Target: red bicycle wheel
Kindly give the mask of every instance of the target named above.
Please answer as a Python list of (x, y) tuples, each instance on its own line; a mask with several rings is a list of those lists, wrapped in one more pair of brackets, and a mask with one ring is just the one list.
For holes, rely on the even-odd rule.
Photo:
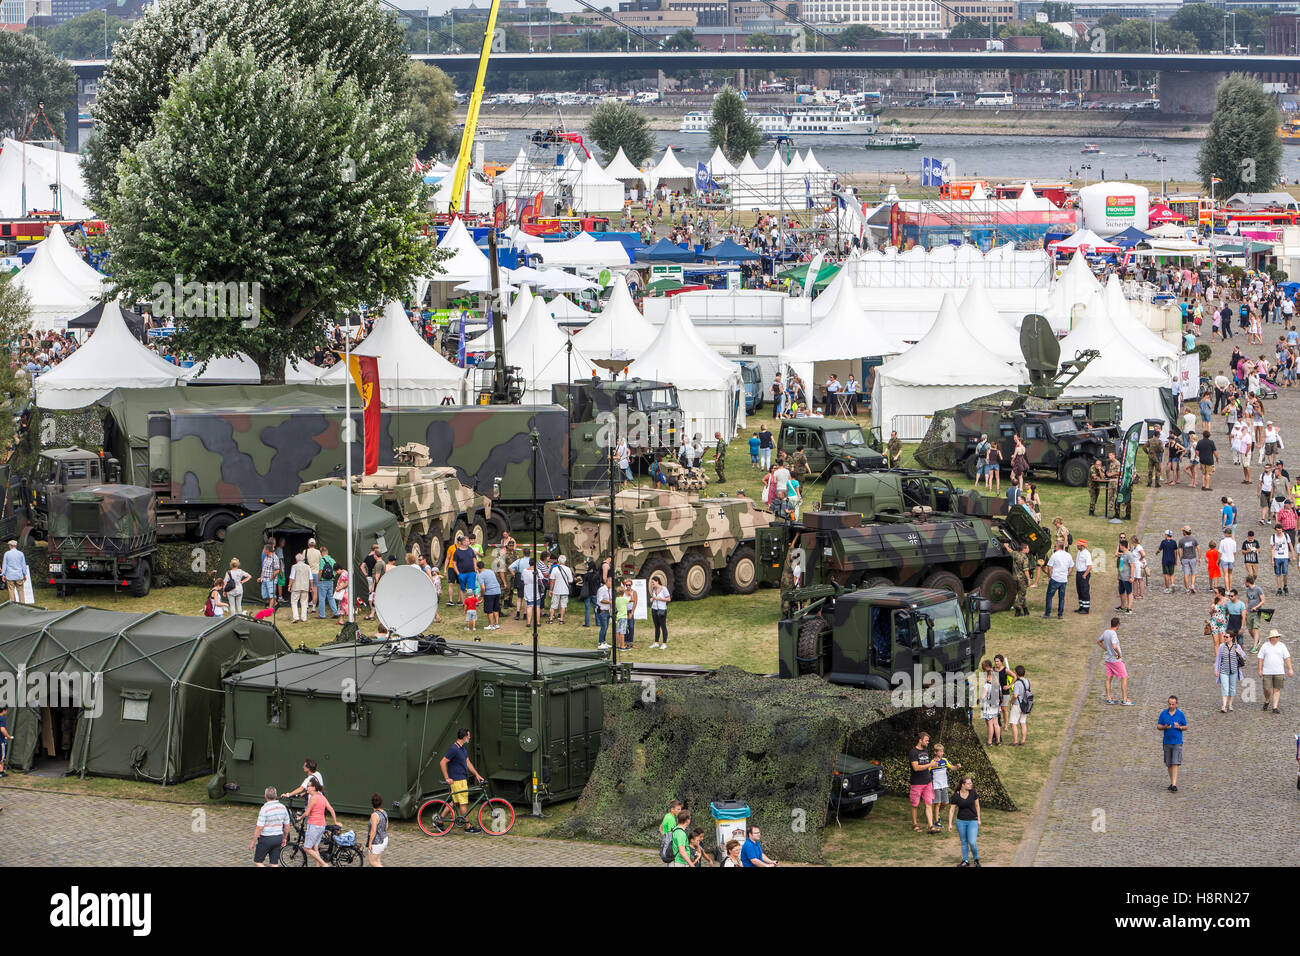
[(432, 799), (421, 805), (417, 815), (417, 821), (420, 828), (427, 834), (431, 836), (441, 836), (451, 831), (455, 821), (454, 809), (452, 805), (441, 799)]
[(503, 798), (494, 797), (487, 799), (480, 808), (478, 816), (481, 829), (491, 835), (503, 835), (509, 832), (515, 820), (515, 812), (511, 803)]

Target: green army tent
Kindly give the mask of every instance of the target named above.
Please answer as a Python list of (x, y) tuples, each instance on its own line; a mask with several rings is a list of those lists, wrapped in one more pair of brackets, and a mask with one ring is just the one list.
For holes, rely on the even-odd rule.
[(228, 684), (223, 767), (208, 789), (211, 795), (260, 804), (264, 786), (297, 771), (306, 757), (317, 761), (325, 780), (325, 793), (338, 811), (370, 812), (372, 793), (379, 792), (395, 817), (414, 816), (421, 799), (447, 790), (438, 765), (461, 726), (472, 729), (472, 762), (491, 782), (494, 794), (516, 801), (530, 799), (534, 753), (541, 753), (546, 800), (576, 796), (584, 788), (600, 747), (603, 722), (601, 686), (614, 680), (614, 669), (598, 651), (543, 648), (539, 654), (540, 682), (532, 684), (532, 648), (457, 642), (440, 643), (441, 653), (391, 654), (392, 644), (361, 642), (290, 654), (230, 677)]
[[(223, 568), (228, 567), (231, 558), (238, 558), (242, 567), (256, 579), (260, 570), (260, 553), (267, 537), (284, 538), (285, 563), (292, 565), (295, 554), (305, 549), (308, 540), (314, 537), (318, 545), (327, 547), (331, 556), (342, 566), (346, 566), (346, 493), (341, 486), (325, 485), (291, 497), (243, 519), (228, 527), (223, 550)], [(373, 544), (378, 543), (385, 557), (395, 553), (402, 561), (404, 546), (400, 527), (396, 516), (370, 501), (353, 494), (351, 498), (354, 539), (354, 566), (358, 566)], [(255, 596), (259, 592), (253, 581), (246, 588), (246, 593)]]
[(14, 735), (9, 760), (16, 769), (29, 770), (44, 757), (69, 753), (69, 773), (141, 779), (170, 785), (211, 772), (217, 761), (223, 715), (222, 679), (239, 668), (290, 649), (276, 627), (244, 618), (189, 617), (157, 611), (145, 613), (114, 612), (84, 606), (70, 610), (49, 610), (29, 605), (0, 603), (0, 699), (11, 705), (9, 727)]

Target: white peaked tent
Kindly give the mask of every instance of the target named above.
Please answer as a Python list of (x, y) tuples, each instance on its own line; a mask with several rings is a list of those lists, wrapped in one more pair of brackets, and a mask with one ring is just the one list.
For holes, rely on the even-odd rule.
[[(922, 420), (935, 412), (1003, 388), (1015, 387), (1023, 382), (1022, 373), (979, 341), (961, 319), (954, 295), (948, 292), (944, 297), (933, 326), (912, 348), (877, 369), (873, 391), (873, 417), (884, 432), (895, 428), (905, 437), (920, 437), (929, 423)], [(899, 416), (918, 416), (916, 421), (897, 421)]]
[(1023, 364), (1024, 360), (1017, 331), (994, 307), (982, 281), (976, 279), (970, 286), (959, 307), (959, 314), (969, 331), (994, 354), (1013, 364)]
[(163, 360), (158, 354), (145, 347), (129, 330), (123, 318), (119, 304), (115, 301), (106, 303), (98, 324), (86, 343), (65, 360), (35, 380), (36, 403), (40, 407), (50, 409), (73, 409), (88, 406), (116, 388), (165, 387), (183, 383), (184, 370)]
[(106, 277), (87, 263), (72, 247), (62, 229), (55, 226), (50, 233), (37, 247), (32, 258), (33, 262), (39, 256), (48, 256), (73, 285), (87, 295), (97, 299), (102, 293)]
[[(425, 342), (413, 326), (400, 302), (393, 300), (388, 302), (370, 332), (352, 351), (356, 355), (377, 357), (382, 401), (386, 405), (435, 406), (447, 395), (457, 402), (463, 399), (464, 373)], [(324, 372), (318, 380), (320, 384), (343, 386), (351, 379), (345, 364), (341, 362)]]
[(605, 171), (595, 161), (582, 165), (573, 183), (574, 209), (585, 212), (605, 212), (621, 210), (624, 204), (624, 184)]
[(1031, 211), (1045, 211), (1055, 208), (1054, 204), (1044, 196), (1037, 195), (1027, 181), (1016, 201), (1016, 210)]
[(61, 269), (53, 252), (53, 247), (47, 237), (38, 247), (31, 260), (11, 281), (28, 294), (32, 327), (37, 332), (66, 329), (67, 322), (90, 309), (96, 303), (92, 293), (86, 290), (84, 282), (78, 282)]
[[(198, 363), (184, 371), (184, 378), (192, 384), (257, 384), (261, 382), (260, 370), (254, 361), (246, 353), (239, 352), (234, 355), (214, 358), (205, 363)], [(286, 361), (286, 383), (290, 368)], [(304, 360), (300, 360), (299, 367), (301, 371)], [(323, 369), (316, 372), (317, 378)]]
[(621, 145), (616, 154), (605, 168), (604, 173), (610, 177), (626, 184), (644, 185), (645, 174), (630, 162)]
[(298, 359), (295, 365), (293, 360), (287, 359), (285, 365), (285, 384), (312, 384), (317, 382), (326, 369), (315, 365), (305, 359)]
[(456, 218), (437, 246), (439, 250), (450, 253), (449, 257), (436, 263), (436, 270), (431, 277), (432, 281), (451, 282), (464, 282), (491, 274), (487, 256), (478, 248), (461, 219)]
[[(528, 284), (518, 285), (518, 291), (507, 307), (504, 332), (507, 341), (512, 333), (522, 322), (535, 297)], [(467, 336), (467, 348), (473, 350), (492, 350), (494, 337), (493, 330), (489, 328), (472, 336)], [(515, 274), (521, 270), (514, 270)]]
[(857, 255), (856, 251), (825, 288), (813, 301), (810, 308), (812, 321), (816, 323), (836, 309), (841, 298), (846, 298), (854, 308), (858, 308), (852, 276), (854, 271), (852, 265)]
[(506, 346), (507, 362), (518, 367), (525, 382), (523, 404), (547, 404), (551, 403), (552, 385), (589, 379), (593, 370), (591, 363), (575, 345), (570, 356), (567, 347), (571, 337), (557, 326), (544, 299), (535, 295), (522, 322), (510, 330)]
[(737, 169), (727, 158), (719, 145), (714, 151), (707, 164), (714, 179), (720, 181), (734, 173)]
[(1118, 277), (1112, 274), (1104, 287), (1105, 307), (1107, 314), (1120, 332), (1138, 352), (1148, 359), (1157, 361), (1171, 373), (1177, 362), (1180, 353), (1172, 344), (1167, 342), (1138, 319), (1124, 295)]
[(90, 208), (81, 168), (81, 158), (78, 154), (32, 145), (6, 137), (0, 150), (0, 218), (23, 218), (34, 210), (58, 209), (65, 220), (91, 219), (94, 214)]
[(774, 148), (767, 164), (763, 167), (762, 171), (769, 174), (780, 174), (785, 172), (787, 167), (781, 157), (779, 150)]
[(614, 360), (623, 361), (635, 359), (644, 353), (658, 335), (657, 330), (640, 312), (633, 301), (623, 276), (619, 275), (613, 280), (611, 293), (601, 312), (594, 315), (589, 323), (574, 335), (574, 344), (593, 360)]
[(549, 300), (548, 307), (553, 317), (558, 321), (574, 321), (585, 322), (590, 320), (594, 314), (583, 309), (577, 305), (562, 293)]
[(616, 240), (599, 240), (588, 233), (582, 233), (572, 239), (559, 242), (547, 242), (539, 239), (529, 243), (527, 247), (530, 254), (538, 255), (546, 266), (565, 267), (626, 267), (632, 264), (625, 247)]
[[(899, 336), (885, 327), (876, 317), (864, 314), (857, 306), (852, 286), (845, 284), (840, 290), (834, 301), (831, 311), (813, 324), (809, 331), (779, 353), (779, 368), (790, 365), (805, 382), (823, 381), (831, 373), (837, 374), (844, 383), (849, 374), (861, 375), (860, 359), (881, 356), (891, 356), (903, 353), (908, 348)], [(816, 368), (814, 363), (837, 362), (835, 367)], [(834, 414), (829, 408), (825, 414)]]
[(661, 184), (671, 189), (679, 189), (691, 186), (694, 182), (695, 177), (693, 171), (687, 169), (677, 158), (671, 146), (669, 146), (662, 157), (649, 173), (649, 180), (651, 188)]
[(1173, 375), (1163, 372), (1145, 358), (1126, 338), (1106, 312), (1103, 293), (1098, 292), (1093, 295), (1085, 306), (1076, 309), (1074, 329), (1061, 342), (1061, 359), (1072, 358), (1081, 351), (1094, 348), (1100, 353), (1063, 393), (1068, 397), (1104, 394), (1117, 396), (1123, 400), (1123, 427), (1150, 418), (1165, 419), (1160, 389), (1170, 387)]
[(1083, 254), (1077, 251), (1070, 259), (1067, 265), (1052, 287), (1049, 296), (1047, 318), (1052, 321), (1054, 328), (1069, 330), (1071, 313), (1075, 306), (1088, 301), (1095, 292), (1101, 292), (1103, 287), (1091, 271)]
[(665, 321), (654, 341), (628, 368), (628, 377), (671, 383), (677, 388), (679, 406), (683, 409), (687, 435), (701, 434), (707, 439), (717, 430), (729, 441), (745, 423), (744, 394), (739, 366), (723, 358), (706, 343), (690, 320), (681, 297), (675, 297)]

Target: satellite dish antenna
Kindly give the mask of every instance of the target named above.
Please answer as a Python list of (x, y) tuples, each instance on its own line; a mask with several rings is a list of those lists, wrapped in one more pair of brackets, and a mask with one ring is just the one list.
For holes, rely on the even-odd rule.
[(414, 565), (398, 566), (382, 576), (375, 590), (374, 605), (377, 616), (394, 637), (412, 637), (424, 633), (434, 619), (438, 596), (432, 581), (424, 572)]

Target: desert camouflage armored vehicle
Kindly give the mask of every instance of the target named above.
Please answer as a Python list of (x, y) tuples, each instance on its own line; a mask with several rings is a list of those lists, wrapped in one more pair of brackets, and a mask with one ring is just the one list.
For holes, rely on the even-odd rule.
[(802, 447), (814, 478), (859, 472), (875, 468), (887, 468), (888, 462), (882, 450), (878, 435), (873, 431), (868, 435), (856, 422), (826, 418), (807, 417), (781, 421), (777, 436), (777, 449), (791, 457)]
[(921, 515), (908, 522), (865, 523), (858, 512), (816, 511), (805, 515), (802, 523), (764, 527), (755, 533), (761, 583), (788, 585), (796, 566), (801, 570), (801, 586), (831, 586), (851, 588), (886, 586), (919, 587), (950, 591), (960, 599), (969, 591), (978, 591), (996, 611), (1009, 608), (1014, 597), (1013, 560), (1003, 541), (1017, 548), (1022, 540), (1034, 548), (1047, 536), (1023, 507), (1016, 507), (998, 527), (980, 519)]
[(51, 493), (47, 496), (49, 580), (61, 597), (76, 587), (87, 586), (127, 587), (135, 597), (148, 595), (152, 584), (152, 565), (157, 542), (156, 501), (151, 490), (138, 486), (114, 484), (87, 487), (72, 491)]
[[(750, 594), (758, 587), (754, 545), (755, 530), (769, 526), (770, 516), (758, 510), (752, 500), (740, 498), (700, 498), (681, 492), (637, 488), (619, 492), (615, 497), (616, 569), (633, 577), (660, 580), (680, 598), (693, 601), (709, 594), (716, 573), (727, 592)], [(580, 498), (546, 503), (544, 517), (544, 528), (549, 544), (554, 544), (576, 570), (610, 553), (610, 515), (608, 499)]]
[[(511, 528), (501, 511), (493, 511), (490, 499), (462, 485), (452, 467), (430, 467), (428, 446), (408, 442), (397, 450), (401, 465), (380, 467), (374, 475), (353, 477), (353, 489), (358, 495), (371, 498), (399, 519), (406, 552), (425, 555), (434, 566), (438, 565), (458, 532), (472, 535), (486, 546), (495, 545)], [(300, 493), (327, 484), (343, 486), (343, 479), (329, 478), (301, 484)]]
[(937, 678), (949, 684), (945, 693), (964, 693), (965, 676), (976, 671), (985, 651), (985, 636), (991, 625), (987, 602), (973, 594), (962, 600), (946, 590), (881, 586), (849, 591), (825, 586), (792, 590), (782, 594), (787, 612), (778, 625), (779, 677), (790, 678), (814, 674), (832, 683), (888, 691), (905, 684), (918, 691)]

